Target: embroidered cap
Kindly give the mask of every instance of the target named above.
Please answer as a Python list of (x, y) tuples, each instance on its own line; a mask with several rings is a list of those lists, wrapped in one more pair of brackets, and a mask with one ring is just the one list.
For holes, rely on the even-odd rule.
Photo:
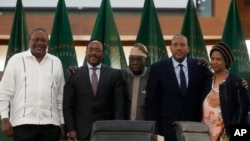
[(137, 43), (131, 48), (130, 55), (135, 55), (142, 56), (146, 58), (147, 58), (148, 54), (148, 50), (147, 49), (145, 45), (144, 47), (144, 45), (140, 43)]
[(226, 64), (226, 68), (229, 69), (232, 65), (234, 61), (234, 58), (232, 53), (231, 50), (230, 50), (228, 45), (222, 42), (219, 42), (215, 44), (212, 48), (210, 52), (210, 58), (211, 56), (213, 51), (219, 51), (223, 56), (225, 60)]

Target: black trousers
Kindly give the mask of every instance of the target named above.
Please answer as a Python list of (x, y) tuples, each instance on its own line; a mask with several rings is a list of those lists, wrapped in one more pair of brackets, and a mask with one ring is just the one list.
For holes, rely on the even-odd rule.
[(57, 141), (61, 138), (60, 137), (61, 130), (59, 126), (51, 125), (21, 125), (13, 128), (13, 137), (14, 141)]

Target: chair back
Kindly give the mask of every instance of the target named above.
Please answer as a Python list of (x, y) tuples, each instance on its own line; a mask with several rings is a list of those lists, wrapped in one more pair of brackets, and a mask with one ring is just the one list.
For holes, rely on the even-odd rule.
[(207, 125), (206, 124), (201, 122), (183, 121), (178, 121), (173, 123), (173, 127), (175, 131), (177, 137), (177, 141), (211, 141), (209, 133), (209, 129)]
[(96, 121), (93, 125), (92, 129), (91, 140), (89, 141), (153, 141), (153, 139), (155, 128), (155, 122), (153, 121), (140, 121), (120, 120), (106, 120), (104, 121)]

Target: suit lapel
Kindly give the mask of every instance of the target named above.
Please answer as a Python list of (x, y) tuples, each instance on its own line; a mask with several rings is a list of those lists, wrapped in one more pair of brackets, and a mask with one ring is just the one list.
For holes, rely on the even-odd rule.
[(190, 88), (194, 85), (196, 84), (194, 82), (193, 84), (195, 77), (196, 75), (197, 77), (197, 71), (194, 70), (196, 64), (195, 63), (197, 62), (193, 62), (195, 61), (188, 58), (187, 59), (188, 73), (188, 87), (187, 91), (189, 91)]
[(103, 65), (101, 65), (100, 71), (100, 75), (97, 89), (96, 96), (100, 95), (99, 94), (99, 92), (101, 89), (105, 80), (108, 81), (106, 79), (107, 73), (108, 75), (107, 67)]
[(173, 87), (179, 88), (179, 92), (180, 96), (182, 96), (181, 91), (177, 78), (175, 71), (175, 69), (173, 63), (172, 58), (169, 58), (167, 62), (167, 66), (170, 66), (168, 70), (170, 74), (169, 76), (170, 78), (169, 79), (173, 81), (173, 85), (175, 85)]
[(171, 76), (173, 76), (172, 80), (174, 80), (174, 82), (179, 88), (179, 85), (175, 71), (175, 70), (172, 59), (171, 60), (171, 61), (170, 65), (171, 63), (170, 67), (171, 65), (170, 69), (171, 67), (170, 71), (172, 71), (169, 73), (175, 74)]
[[(84, 68), (81, 70), (81, 71), (83, 78), (80, 79), (83, 79), (84, 83), (86, 83), (87, 87), (89, 92), (86, 93), (92, 96), (94, 96), (91, 83), (89, 74), (89, 70), (87, 65), (86, 65), (82, 67)], [(85, 89), (84, 91), (86, 91)]]

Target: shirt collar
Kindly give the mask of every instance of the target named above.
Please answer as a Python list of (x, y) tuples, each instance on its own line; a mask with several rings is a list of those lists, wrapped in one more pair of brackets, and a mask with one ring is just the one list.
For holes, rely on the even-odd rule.
[(172, 57), (171, 57), (173, 62), (174, 68), (177, 68), (179, 64), (181, 64), (185, 67), (187, 67), (187, 57), (185, 57), (185, 58), (181, 63), (177, 61)]
[[(34, 57), (34, 58), (36, 57), (32, 54), (30, 49), (29, 48), (26, 52), (26, 56), (29, 57)], [(47, 52), (46, 51), (44, 58), (43, 59), (50, 57), (49, 56)]]
[[(93, 66), (87, 62), (87, 65), (89, 69), (90, 69), (94, 68), (94, 66)], [(95, 68), (100, 69), (101, 67), (101, 62), (99, 65), (95, 66), (95, 67)]]

